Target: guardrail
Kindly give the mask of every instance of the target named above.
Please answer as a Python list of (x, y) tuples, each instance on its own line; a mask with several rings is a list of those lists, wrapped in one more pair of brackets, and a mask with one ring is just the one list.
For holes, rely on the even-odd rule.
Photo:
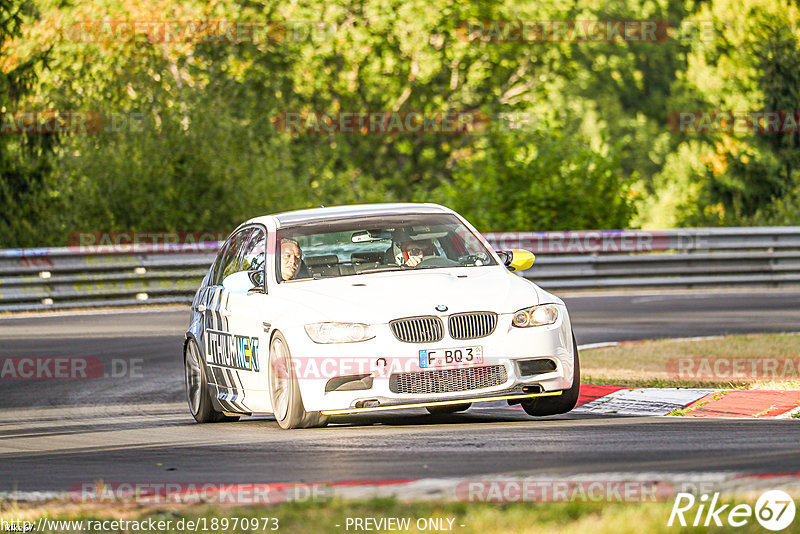
[[(616, 230), (563, 232), (487, 233), (485, 238), (497, 249), (524, 248), (537, 254), (536, 265), (522, 274), (548, 290), (581, 289), (680, 288), (734, 286), (779, 286), (800, 284), (800, 227), (755, 227), (751, 228), (701, 228), (658, 231)], [(219, 243), (163, 246), (131, 245), (126, 251), (114, 246), (0, 250), (0, 311), (20, 311), (84, 307), (96, 307), (154, 303), (188, 303), (213, 260)]]
[(525, 248), (537, 254), (535, 267), (523, 274), (545, 288), (557, 290), (575, 289), (679, 288), (734, 286), (775, 287), (800, 283), (800, 227), (739, 227), (735, 228), (703, 228), (654, 231), (639, 230), (523, 233), (493, 233), (485, 235), (496, 249)]

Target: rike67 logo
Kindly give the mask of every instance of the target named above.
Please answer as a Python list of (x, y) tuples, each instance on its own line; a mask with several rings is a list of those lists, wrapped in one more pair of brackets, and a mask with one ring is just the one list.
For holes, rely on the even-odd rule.
[(732, 505), (719, 503), (720, 494), (715, 492), (711, 498), (708, 494), (703, 494), (698, 497), (690, 493), (677, 493), (675, 500), (667, 525), (671, 527), (675, 524), (685, 527), (689, 525), (696, 527), (722, 526), (737, 527), (744, 526), (751, 522), (753, 518), (764, 528), (771, 531), (782, 531), (792, 524), (796, 512), (794, 500), (786, 492), (779, 490), (770, 490), (762, 494), (756, 502), (755, 507), (745, 504)]

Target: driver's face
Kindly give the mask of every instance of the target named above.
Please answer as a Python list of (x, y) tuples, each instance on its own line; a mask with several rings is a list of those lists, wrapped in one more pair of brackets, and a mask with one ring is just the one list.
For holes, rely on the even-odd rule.
[(301, 258), (299, 247), (294, 242), (288, 241), (284, 241), (281, 245), (281, 276), (283, 280), (289, 280), (294, 278), (298, 271), (300, 266)]

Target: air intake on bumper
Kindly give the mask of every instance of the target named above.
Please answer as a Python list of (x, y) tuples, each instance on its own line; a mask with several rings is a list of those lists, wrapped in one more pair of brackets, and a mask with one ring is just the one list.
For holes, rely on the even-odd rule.
[(501, 385), (509, 379), (504, 365), (493, 365), (491, 366), (449, 369), (430, 371), (391, 374), (389, 388), (393, 393), (416, 394), (447, 393), (481, 389)]
[(557, 364), (552, 360), (543, 358), (539, 359), (519, 360), (516, 362), (521, 376), (530, 376), (547, 373), (557, 370)]

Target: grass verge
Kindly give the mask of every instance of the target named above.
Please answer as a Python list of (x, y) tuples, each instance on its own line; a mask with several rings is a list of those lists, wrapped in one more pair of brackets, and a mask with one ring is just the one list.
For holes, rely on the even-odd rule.
[(800, 335), (790, 334), (759, 334), (755, 335), (737, 335), (714, 339), (691, 341), (670, 340), (666, 339), (622, 344), (615, 346), (581, 351), (582, 382), (587, 383), (628, 387), (685, 387), (743, 389), (781, 389), (800, 390)]

